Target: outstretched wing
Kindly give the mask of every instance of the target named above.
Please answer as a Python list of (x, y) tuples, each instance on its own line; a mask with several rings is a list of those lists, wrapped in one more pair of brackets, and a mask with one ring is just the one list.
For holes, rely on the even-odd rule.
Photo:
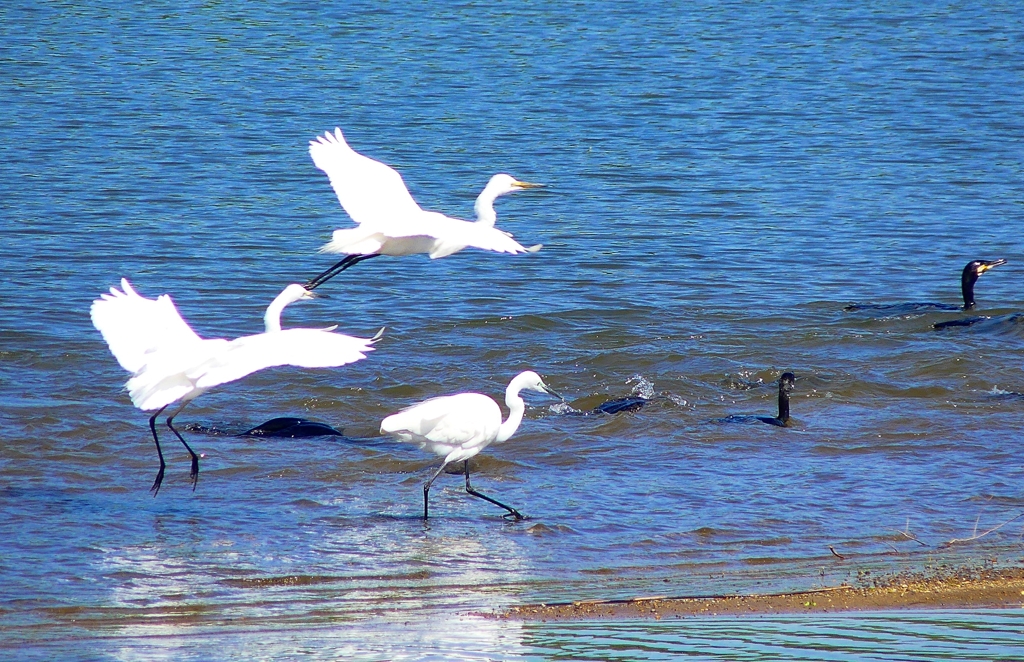
[(538, 248), (525, 248), (506, 233), (488, 226), (448, 217), (440, 213), (423, 211), (416, 220), (404, 219), (336, 230), (330, 242), (321, 247), (321, 253), (340, 253), (368, 255), (382, 250), (390, 255), (410, 255), (414, 253), (428, 253), (432, 258), (443, 257), (460, 251), (468, 246), (505, 253), (524, 253), (534, 251)]
[(167, 348), (199, 342), (203, 340), (182, 319), (169, 295), (161, 295), (155, 300), (144, 298), (134, 291), (127, 279), (122, 278), (121, 283), (122, 291), (112, 287), (109, 294), (102, 294), (100, 299), (94, 301), (90, 311), (93, 324), (102, 334), (112, 353), (124, 369), (134, 374), (140, 370), (154, 353)]
[(321, 253), (372, 254), (383, 250), (393, 255), (427, 253), (432, 258), (446, 257), (469, 246), (486, 250), (510, 253), (530, 252), (507, 234), (494, 228), (447, 217), (441, 214), (432, 212), (421, 212), (417, 219), (396, 221), (378, 224), (335, 230), (331, 241), (320, 248)]
[[(444, 257), (469, 246), (481, 249), (515, 254), (529, 251), (516, 241), (507, 233), (489, 226), (448, 217), (439, 213), (424, 213), (416, 225), (419, 231), (414, 234), (429, 235), (437, 240), (429, 254), (431, 258)], [(409, 233), (413, 234), (413, 228), (409, 228)]]
[(423, 212), (412, 197), (398, 172), (385, 164), (355, 152), (345, 141), (340, 130), (336, 128), (334, 133), (328, 132), (314, 140), (310, 141), (310, 154), (316, 166), (327, 174), (331, 184), (343, 208), (356, 223), (377, 224), (404, 218), (414, 218)]
[(372, 351), (375, 339), (358, 338), (319, 329), (287, 329), (285, 330), (242, 337), (230, 342), (226, 350), (189, 370), (189, 376), (196, 379), (196, 387), (204, 389), (237, 380), (247, 375), (269, 367), (288, 365), (306, 368), (336, 367), (364, 359), (367, 352)]

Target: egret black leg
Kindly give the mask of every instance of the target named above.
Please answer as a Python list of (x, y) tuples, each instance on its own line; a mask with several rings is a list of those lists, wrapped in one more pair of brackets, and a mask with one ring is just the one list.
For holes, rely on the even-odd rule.
[(356, 254), (348, 255), (344, 258), (328, 269), (306, 282), (304, 286), (307, 290), (312, 290), (339, 274), (343, 271), (356, 264), (367, 259), (380, 255), (375, 253), (373, 254)]
[(191, 460), (190, 477), (193, 487), (193, 491), (195, 491), (197, 483), (199, 470), (199, 459), (197, 455), (173, 426), (172, 421), (173, 417), (169, 417), (166, 422), (167, 425), (177, 437), (185, 447), (190, 455)]
[(191, 460), (190, 478), (193, 485), (193, 491), (195, 491), (197, 485), (199, 470), (199, 459), (197, 455), (180, 434), (172, 425), (173, 418), (179, 414), (185, 405), (183, 404), (180, 408), (167, 418), (166, 423), (167, 425), (185, 447), (190, 454)]
[(158, 439), (155, 427), (155, 422), (157, 418), (166, 408), (166, 406), (156, 412), (149, 420), (150, 427), (152, 432), (158, 455), (160, 462), (159, 470), (155, 480), (151, 488), (151, 492), (156, 496), (163, 480), (165, 471), (165, 462)]
[(464, 462), (464, 468), (466, 483), (466, 491), (472, 495), (485, 500), (491, 503), (501, 507), (509, 511), (505, 517), (511, 516), (516, 522), (525, 519), (518, 511), (500, 502), (477, 491), (472, 488), (470, 481), (469, 463), (467, 458)]
[(430, 486), (434, 481), (444, 470), (448, 463), (444, 462), (441, 466), (424, 485), (423, 489), (424, 499), (424, 519), (428, 519), (428, 494)]

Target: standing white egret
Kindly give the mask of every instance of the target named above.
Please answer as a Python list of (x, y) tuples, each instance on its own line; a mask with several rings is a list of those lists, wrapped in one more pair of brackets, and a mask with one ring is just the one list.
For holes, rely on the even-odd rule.
[(520, 181), (507, 174), (494, 175), (476, 200), (475, 207), (478, 220), (474, 223), (423, 210), (412, 197), (398, 172), (385, 164), (357, 153), (344, 141), (340, 128), (310, 141), (310, 153), (316, 166), (327, 174), (342, 206), (358, 227), (336, 230), (331, 240), (319, 252), (347, 254), (345, 258), (305, 284), (311, 290), (358, 262), (380, 255), (401, 256), (425, 252), (433, 259), (453, 254), (469, 246), (506, 253), (536, 252), (541, 246), (526, 248), (511, 238), (510, 234), (495, 228), (496, 216), (493, 204), (497, 197), (512, 192), (541, 185)]
[(321, 329), (298, 328), (281, 330), (282, 310), (291, 303), (314, 296), (301, 285), (293, 284), (284, 289), (267, 308), (264, 318), (266, 332), (232, 340), (200, 338), (182, 318), (168, 294), (153, 300), (136, 294), (127, 279), (121, 279), (122, 292), (114, 287), (92, 303), (91, 318), (121, 366), (133, 375), (126, 385), (134, 405), (144, 411), (156, 410), (149, 421), (161, 466), (151, 489), (156, 496), (164, 476), (165, 464), (155, 426), (156, 419), (171, 403), (181, 403), (166, 419), (167, 425), (189, 452), (191, 459), (190, 477), (195, 490), (199, 469), (198, 457), (172, 424), (172, 420), (190, 402), (214, 386), (234, 381), (259, 370), (275, 366), (290, 365), (308, 368), (341, 366), (364, 358), (380, 334), (372, 339), (357, 338), (332, 332), (336, 327)]
[(478, 393), (464, 393), (430, 399), (383, 419), (380, 432), (389, 434), (403, 441), (413, 442), (444, 458), (442, 465), (424, 485), (424, 518), (428, 518), (428, 493), (431, 485), (450, 463), (464, 461), (465, 486), (468, 493), (506, 509), (516, 521), (524, 518), (518, 511), (473, 489), (470, 482), (469, 460), (493, 442), (504, 442), (514, 434), (522, 421), (525, 405), (518, 393), (525, 389), (548, 393), (557, 397), (561, 397), (544, 384), (540, 376), (532, 371), (525, 371), (514, 378), (507, 387), (505, 401), (509, 409), (509, 417), (503, 422), (500, 408), (492, 398)]

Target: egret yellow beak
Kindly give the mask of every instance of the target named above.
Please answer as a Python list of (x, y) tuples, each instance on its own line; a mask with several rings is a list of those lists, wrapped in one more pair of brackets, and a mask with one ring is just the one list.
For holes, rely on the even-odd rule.
[(530, 188), (540, 188), (545, 186), (543, 184), (527, 182), (517, 180), (512, 183), (513, 187), (525, 189)]

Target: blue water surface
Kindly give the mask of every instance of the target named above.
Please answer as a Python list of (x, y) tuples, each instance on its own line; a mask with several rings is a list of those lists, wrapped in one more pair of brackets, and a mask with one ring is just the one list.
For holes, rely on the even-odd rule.
[[(12, 659), (286, 657), (606, 659), (687, 655), (708, 659), (890, 659), (897, 648), (909, 659), (1010, 659), (1022, 656), (1016, 611), (988, 611), (557, 625), (492, 621), (473, 616), (528, 602), (803, 589), (869, 579), (890, 572), (1015, 567), (1024, 560), (1019, 432), (1024, 426), (1024, 348), (1021, 215), (1024, 207), (1024, 17), (1017, 3), (421, 3), (37, 3), (12, 1), (0, 8), (0, 580), (0, 644)], [(468, 249), (445, 259), (383, 258), (362, 263), (322, 288), (329, 298), (289, 306), (283, 323), (384, 337), (366, 360), (334, 370), (271, 369), (204, 395), (175, 419), (203, 459), (194, 493), (183, 448), (166, 442), (167, 476), (156, 499), (148, 492), (157, 464), (147, 420), (121, 389), (127, 378), (88, 319), (91, 301), (126, 276), (145, 297), (168, 293), (197, 334), (229, 338), (261, 331), (265, 306), (287, 283), (303, 281), (332, 264), (316, 250), (349, 221), (306, 149), (310, 138), (338, 126), (356, 150), (397, 168), (421, 207), (471, 219), (473, 198), (495, 171), (547, 185), (500, 199), (497, 225), (540, 252), (513, 257)], [(380, 419), (426, 397), (471, 390), (495, 396), (523, 369), (535, 369), (579, 411), (637, 391), (653, 399), (634, 415), (578, 416), (538, 396), (515, 438), (474, 458), (474, 485), (530, 516), (510, 525), (489, 504), (465, 496), (458, 476), (442, 476), (432, 489), (432, 520), (421, 521), (421, 486), (438, 462), (420, 450), (379, 436)], [(985, 326), (937, 331), (931, 326), (960, 314), (845, 312), (848, 303), (959, 302), (959, 270), (972, 258), (1009, 260), (980, 279), (976, 291)], [(254, 439), (229, 436), (277, 416), (302, 416), (345, 429), (345, 438)], [(732, 415), (774, 415), (776, 378), (796, 372), (792, 427), (714, 422)]]

